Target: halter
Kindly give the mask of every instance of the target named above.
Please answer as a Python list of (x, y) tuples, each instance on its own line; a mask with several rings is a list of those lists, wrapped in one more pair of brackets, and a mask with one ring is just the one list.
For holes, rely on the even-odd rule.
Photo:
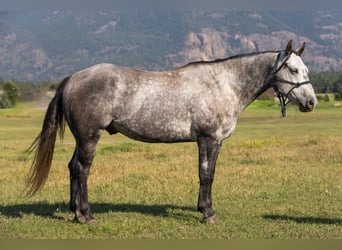
[(289, 59), (292, 53), (296, 53), (293, 51), (289, 53), (281, 65), (277, 68), (276, 69), (278, 62), (279, 62), (281, 53), (277, 54), (277, 59), (275, 63), (273, 75), (273, 83), (276, 82), (280, 82), (292, 85), (294, 86), (289, 90), (287, 94), (283, 94), (278, 90), (274, 84), (272, 84), (274, 88), (281, 105), (281, 111), (282, 117), (286, 117), (286, 106), (290, 101), (288, 97), (289, 95), (294, 89), (299, 87), (305, 84), (311, 84), (310, 80), (301, 82), (294, 82), (283, 79), (277, 76), (277, 73), (284, 67), (286, 63)]

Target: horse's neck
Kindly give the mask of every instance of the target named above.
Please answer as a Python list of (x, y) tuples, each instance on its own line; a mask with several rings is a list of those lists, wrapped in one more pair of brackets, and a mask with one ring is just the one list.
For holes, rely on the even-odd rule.
[(275, 63), (277, 53), (263, 53), (239, 58), (226, 61), (224, 66), (226, 70), (234, 72), (236, 81), (231, 81), (227, 82), (234, 91), (237, 96), (237, 99), (239, 99), (239, 104), (241, 108), (241, 112), (245, 108), (259, 96), (269, 88), (271, 87), (271, 83), (269, 78)]

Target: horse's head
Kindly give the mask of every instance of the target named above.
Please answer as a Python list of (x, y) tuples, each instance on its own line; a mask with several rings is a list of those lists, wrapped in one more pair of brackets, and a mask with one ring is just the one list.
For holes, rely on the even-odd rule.
[(285, 99), (288, 98), (292, 102), (298, 106), (300, 111), (305, 112), (312, 111), (316, 105), (317, 101), (315, 93), (309, 79), (308, 74), (308, 70), (301, 58), (301, 54), (303, 53), (305, 47), (305, 43), (296, 51), (292, 50), (292, 40), (290, 40), (287, 45), (286, 49), (278, 54), (277, 60), (274, 69), (274, 81), (273, 85), (277, 93), (282, 105), (283, 111), (283, 116), (285, 116), (285, 106), (286, 104)]

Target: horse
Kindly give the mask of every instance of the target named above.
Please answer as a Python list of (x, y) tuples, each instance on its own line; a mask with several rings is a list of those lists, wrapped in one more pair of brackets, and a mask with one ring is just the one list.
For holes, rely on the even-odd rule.
[(269, 88), (274, 88), (280, 99), (283, 113), (288, 100), (296, 104), (301, 112), (309, 112), (315, 108), (317, 101), (314, 91), (308, 76), (308, 70), (301, 58), (305, 45), (305, 41), (298, 50), (292, 50), (292, 40), (289, 40), (285, 50), (265, 51), (239, 55), (212, 61), (197, 61), (169, 71), (157, 72), (146, 71), (110, 64), (98, 64), (77, 72), (68, 76), (61, 81), (52, 100), (48, 106), (40, 133), (32, 143), (29, 151), (36, 151), (27, 181), (27, 194), (32, 195), (42, 188), (47, 179), (51, 166), (57, 133), (63, 138), (66, 122), (75, 138), (75, 149), (68, 166), (70, 174), (70, 209), (75, 215), (74, 220), (81, 223), (92, 223), (96, 221), (91, 212), (88, 200), (87, 180), (94, 157), (96, 146), (103, 131), (113, 134), (120, 133), (132, 139), (152, 143), (196, 142), (198, 147), (199, 190), (197, 208), (203, 215), (202, 223), (215, 223), (217, 218), (212, 205), (212, 186), (214, 179), (216, 162), (223, 140), (231, 136), (236, 126), (239, 115), (248, 105)]

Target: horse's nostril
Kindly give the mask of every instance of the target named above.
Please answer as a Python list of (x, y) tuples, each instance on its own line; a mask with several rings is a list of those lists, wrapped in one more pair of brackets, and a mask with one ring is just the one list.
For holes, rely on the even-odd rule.
[(313, 108), (315, 105), (315, 101), (313, 100), (309, 100), (308, 102), (308, 106), (309, 108)]

